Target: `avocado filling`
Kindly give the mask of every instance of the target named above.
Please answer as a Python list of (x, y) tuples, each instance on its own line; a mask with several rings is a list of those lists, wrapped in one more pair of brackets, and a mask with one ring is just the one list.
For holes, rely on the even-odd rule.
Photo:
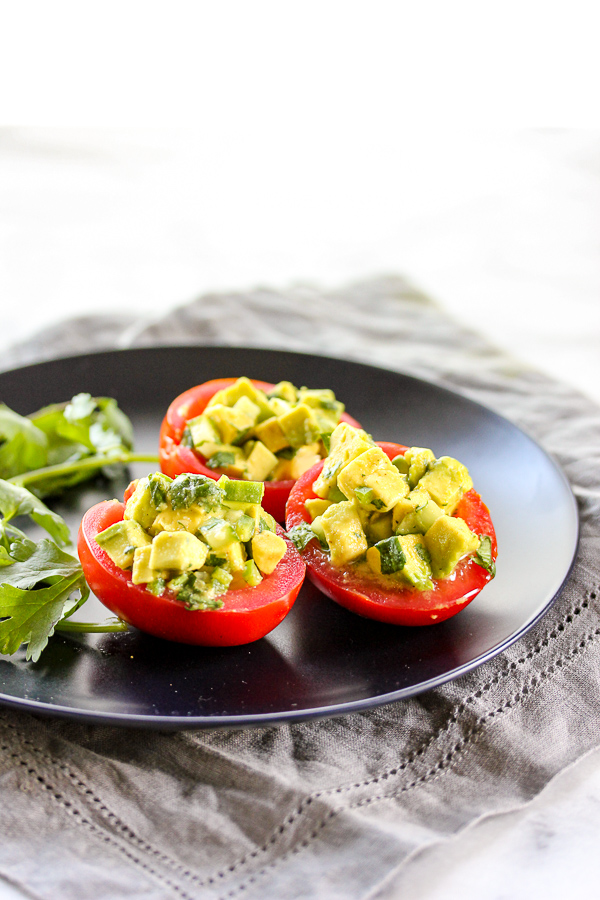
[(204, 457), (209, 468), (224, 470), (233, 477), (259, 482), (270, 481), (296, 480), (308, 469), (327, 455), (327, 439), (339, 422), (344, 406), (329, 389), (297, 388), (289, 382), (279, 382), (268, 394), (255, 387), (248, 378), (242, 377), (229, 387), (214, 394), (202, 415), (188, 421), (182, 437), (182, 443), (196, 450)]
[(156, 473), (138, 481), (135, 490), (126, 503), (123, 521), (114, 524), (96, 536), (96, 541), (120, 569), (131, 571), (133, 584), (144, 584), (151, 593), (161, 596), (168, 589), (191, 610), (219, 609), (225, 604), (221, 597), (229, 590), (257, 586), (265, 575), (271, 574), (286, 552), (287, 544), (276, 532), (275, 520), (260, 507), (265, 486), (261, 483), (232, 481), (225, 475), (216, 482), (202, 475), (184, 474), (173, 480), (164, 474)]
[(305, 506), (312, 521), (290, 529), (289, 536), (300, 550), (316, 536), (335, 567), (352, 567), (364, 574), (386, 581), (390, 579), (402, 586), (425, 590), (433, 588), (433, 579), (449, 578), (461, 560), (475, 554), (478, 562), (490, 545), (490, 536), (474, 534), (463, 519), (452, 515), (463, 495), (473, 487), (467, 468), (455, 459), (444, 456), (437, 459), (430, 449), (413, 447), (391, 461), (365, 432), (341, 422), (331, 435), (329, 456), (313, 486), (317, 498), (307, 499)]

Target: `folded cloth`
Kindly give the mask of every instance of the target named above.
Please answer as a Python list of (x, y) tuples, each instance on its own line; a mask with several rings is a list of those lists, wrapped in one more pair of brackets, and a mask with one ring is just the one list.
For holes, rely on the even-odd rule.
[(157, 321), (141, 322), (128, 317), (70, 321), (18, 348), (5, 361), (6, 366), (107, 347), (195, 342), (304, 350), (370, 362), (416, 375), (456, 389), (508, 416), (539, 441), (563, 466), (581, 506), (581, 543), (578, 559), (566, 587), (552, 609), (527, 635), (495, 659), (455, 681), (414, 698), (361, 713), (305, 723), (258, 729), (151, 733), (39, 718), (5, 708), (0, 714), (4, 795), (1, 814), (0, 871), (29, 896), (44, 898), (266, 898), (382, 898), (405, 860), (415, 851), (451, 835), (485, 815), (502, 812), (528, 802), (558, 772), (598, 744), (600, 649), (600, 410), (585, 397), (523, 365), (449, 319), (438, 307), (398, 277), (385, 277), (327, 293), (310, 287), (205, 296)]

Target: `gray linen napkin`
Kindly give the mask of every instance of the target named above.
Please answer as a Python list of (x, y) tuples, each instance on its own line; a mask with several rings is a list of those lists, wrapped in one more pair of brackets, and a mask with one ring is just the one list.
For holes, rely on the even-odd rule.
[(236, 731), (149, 733), (36, 718), (10, 710), (0, 711), (3, 799), (1, 810), (0, 872), (34, 898), (279, 898), (380, 898), (392, 896), (395, 874), (413, 851), (445, 838), (482, 817), (527, 803), (559, 771), (599, 743), (600, 611), (600, 410), (584, 397), (509, 358), (447, 318), (442, 311), (399, 278), (385, 277), (327, 293), (310, 288), (206, 296), (158, 321), (80, 319), (56, 329), (15, 350), (6, 366), (103, 347), (192, 342), (297, 349), (377, 363), (451, 386), (507, 416), (540, 441), (565, 469), (580, 503), (582, 530), (579, 558), (566, 587), (553, 609), (530, 633), (497, 658), (456, 681), (415, 698), (358, 714), (304, 724)]

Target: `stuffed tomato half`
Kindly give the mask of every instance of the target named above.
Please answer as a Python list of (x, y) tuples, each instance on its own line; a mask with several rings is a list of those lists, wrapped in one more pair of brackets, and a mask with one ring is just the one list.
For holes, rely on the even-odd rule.
[(97, 504), (85, 514), (78, 534), (78, 552), (86, 580), (97, 598), (120, 618), (148, 634), (178, 642), (208, 646), (232, 646), (256, 641), (274, 629), (285, 618), (299, 593), (305, 574), (305, 564), (280, 527), (260, 506), (263, 484), (234, 482), (223, 476), (218, 483), (201, 475), (185, 474), (173, 479), (159, 472), (132, 484), (125, 495), (125, 504), (115, 500)]
[(387, 443), (374, 444), (365, 434), (341, 425), (332, 434), (330, 456), (306, 472), (293, 487), (287, 504), (286, 529), (307, 563), (307, 575), (324, 594), (351, 611), (368, 618), (399, 625), (411, 626), (438, 623), (454, 615), (470, 603), (494, 576), (497, 551), (495, 532), (488, 509), (474, 489), (466, 467), (451, 457), (436, 458), (430, 449)]
[(161, 426), (159, 448), (161, 470), (173, 478), (182, 473), (200, 474), (216, 480), (225, 473), (229, 478), (265, 482), (263, 506), (277, 521), (284, 522), (286, 502), (292, 486), (299, 477), (327, 454), (328, 437), (340, 421), (361, 427), (345, 410), (332, 391), (297, 388), (289, 382), (268, 383), (243, 377), (212, 380), (185, 391), (171, 403)]

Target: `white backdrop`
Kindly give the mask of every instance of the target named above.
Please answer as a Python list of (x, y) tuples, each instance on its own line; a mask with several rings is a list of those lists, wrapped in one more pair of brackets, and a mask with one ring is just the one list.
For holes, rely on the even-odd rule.
[(401, 272), (460, 318), (527, 362), (547, 370), (600, 399), (600, 267), (599, 263), (600, 133), (556, 130), (405, 131), (401, 126), (329, 130), (324, 138), (317, 130), (282, 131), (275, 119), (250, 132), (248, 126), (187, 129), (92, 129), (6, 128), (0, 131), (0, 277), (3, 321), (0, 349), (64, 317), (88, 312), (131, 311), (150, 317), (207, 290), (285, 285), (300, 281), (334, 285), (382, 273)]

